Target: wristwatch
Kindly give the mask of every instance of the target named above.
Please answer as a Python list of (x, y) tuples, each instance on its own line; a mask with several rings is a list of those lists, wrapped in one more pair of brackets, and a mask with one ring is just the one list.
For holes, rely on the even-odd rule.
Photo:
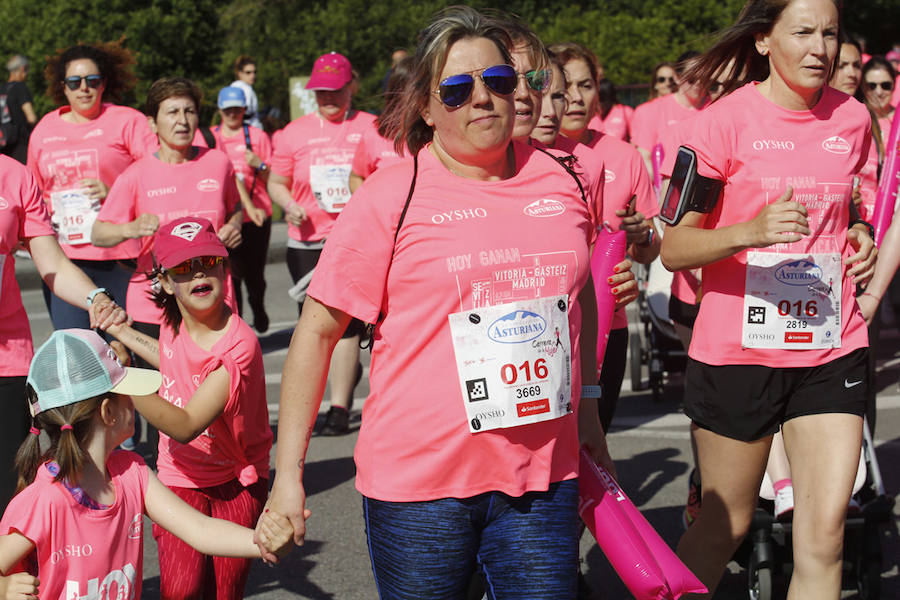
[(107, 289), (102, 287), (98, 287), (91, 291), (86, 298), (87, 305), (88, 307), (92, 306), (94, 299), (97, 295), (102, 293), (108, 296), (111, 300), (115, 301), (111, 292)]
[(269, 170), (269, 166), (264, 162), (262, 162), (257, 169), (258, 171), (265, 172)]

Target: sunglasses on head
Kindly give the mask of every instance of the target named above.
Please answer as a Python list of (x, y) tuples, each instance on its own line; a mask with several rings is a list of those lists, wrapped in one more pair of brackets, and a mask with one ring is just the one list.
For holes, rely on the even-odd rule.
[(666, 77), (660, 76), (656, 78), (656, 82), (659, 83), (674, 83), (674, 77), (670, 76), (671, 77)]
[[(453, 75), (441, 81), (437, 91), (442, 102), (447, 106), (453, 108), (459, 107), (469, 99), (474, 88), (475, 76), (479, 78), (490, 91), (498, 95), (509, 95), (513, 93), (518, 83), (518, 75), (511, 65), (496, 65), (485, 69), (478, 75), (467, 73)], [(526, 82), (529, 74), (525, 73)]]
[(71, 90), (76, 90), (81, 87), (82, 81), (86, 81), (88, 88), (98, 88), (104, 80), (103, 76), (98, 74), (83, 76), (70, 76), (65, 78), (64, 81), (65, 85)]
[(533, 70), (523, 73), (517, 73), (517, 77), (524, 77), (525, 80), (529, 88), (536, 91), (545, 91), (550, 85), (552, 77), (552, 72), (548, 69), (543, 69), (539, 70)]
[(198, 270), (207, 271), (212, 269), (223, 262), (223, 258), (218, 256), (204, 256), (188, 259), (172, 267), (166, 269), (166, 272), (174, 276), (181, 276), (186, 275)]
[(889, 81), (884, 81), (880, 82), (864, 82), (870, 91), (874, 91), (879, 87), (885, 91), (891, 91), (894, 87), (894, 83)]

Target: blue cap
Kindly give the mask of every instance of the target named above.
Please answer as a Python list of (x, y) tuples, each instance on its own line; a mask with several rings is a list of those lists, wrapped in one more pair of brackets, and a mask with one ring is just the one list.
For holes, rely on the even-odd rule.
[(233, 86), (228, 86), (221, 89), (218, 95), (218, 99), (217, 103), (219, 109), (225, 109), (235, 107), (247, 108), (246, 100), (244, 92), (239, 87)]

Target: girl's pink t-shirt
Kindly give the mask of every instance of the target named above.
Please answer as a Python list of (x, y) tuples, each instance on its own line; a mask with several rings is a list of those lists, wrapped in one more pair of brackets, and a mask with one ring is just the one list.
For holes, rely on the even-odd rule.
[[(269, 217), (272, 213), (271, 201), (266, 190), (266, 182), (245, 160), (246, 138), (244, 131), (230, 137), (225, 137), (219, 125), (212, 130), (218, 142), (217, 148), (226, 154), (231, 161), (236, 174), (242, 177), (243, 182), (248, 191), (252, 190), (251, 198), (255, 207), (264, 209)], [(272, 155), (272, 146), (268, 135), (261, 129), (251, 126), (245, 126), (249, 135), (251, 150), (265, 163), (270, 163)], [(244, 213), (244, 222), (248, 222), (252, 219)]]
[[(56, 211), (52, 198), (55, 193), (80, 187), (80, 181), (86, 178), (99, 179), (110, 189), (119, 175), (132, 163), (159, 148), (157, 138), (152, 132), (144, 115), (132, 108), (104, 103), (100, 114), (97, 118), (85, 123), (70, 123), (62, 119), (62, 115), (71, 110), (67, 105), (44, 116), (31, 134), (28, 152), (28, 166), (36, 176), (51, 215)], [(101, 248), (88, 244), (61, 244), (67, 256), (73, 259), (98, 260), (113, 260), (133, 258), (138, 254), (138, 244), (132, 240), (111, 248)], [(102, 201), (105, 206), (109, 201), (109, 196)]]
[(24, 308), (18, 283), (15, 277), (15, 252), (20, 242), (34, 237), (54, 235), (46, 208), (36, 181), (26, 168), (10, 157), (0, 155), (0, 272), (2, 276), (0, 280), (0, 377), (27, 375), (33, 353), (33, 345), (28, 316)]
[(655, 99), (640, 105), (635, 109), (631, 124), (631, 143), (651, 153), (657, 143), (662, 143), (665, 157), (672, 155), (678, 149), (667, 146), (663, 138), (663, 132), (680, 122), (696, 114), (699, 110), (692, 107), (686, 108), (677, 101), (676, 94), (670, 94)]
[[(54, 482), (46, 463), (39, 468), (34, 482), (12, 499), (0, 522), (0, 533), (6, 535), (15, 531), (28, 538), (35, 546), (38, 572), (32, 574), (40, 578), (40, 597), (49, 599), (108, 598), (140, 599), (142, 589), (143, 535), (143, 518), (149, 470), (139, 455), (132, 452), (118, 450), (111, 453), (105, 466), (115, 488), (116, 501), (106, 509), (91, 509), (79, 503), (61, 482)], [(24, 571), (23, 562), (14, 571)]]
[[(130, 222), (146, 212), (157, 215), (161, 226), (175, 219), (186, 216), (196, 216), (208, 219), (218, 231), (238, 207), (240, 200), (235, 181), (234, 170), (228, 157), (221, 151), (198, 147), (196, 157), (188, 162), (177, 164), (164, 163), (154, 156), (150, 155), (134, 163), (118, 178), (100, 212), (97, 220), (121, 224)], [(145, 274), (154, 266), (151, 252), (154, 236), (140, 238), (137, 266), (129, 284), (127, 299), (128, 314), (137, 321), (154, 324), (162, 323), (162, 313), (149, 298), (150, 284)], [(226, 285), (226, 293), (229, 298), (234, 297), (230, 276)]]
[(366, 179), (376, 170), (404, 160), (409, 160), (408, 153), (403, 156), (398, 155), (394, 148), (394, 142), (380, 136), (374, 120), (368, 129), (364, 131), (356, 148), (352, 163), (352, 172)]
[(160, 328), (160, 371), (164, 380), (159, 395), (176, 406), (185, 407), (206, 377), (220, 366), (224, 366), (230, 377), (229, 397), (223, 411), (206, 430), (188, 444), (177, 442), (163, 432), (159, 431), (158, 477), (166, 485), (172, 487), (198, 488), (219, 485), (235, 479), (246, 487), (261, 479), (268, 479), (269, 458), (273, 435), (269, 425), (265, 383), (265, 373), (260, 345), (253, 331), (238, 315), (234, 314), (223, 337), (207, 352), (192, 340), (183, 323), (177, 336), (166, 324)]
[(327, 212), (317, 199), (315, 192), (324, 195), (334, 192), (341, 198), (349, 198), (349, 176), (356, 148), (364, 132), (372, 127), (375, 116), (361, 111), (352, 111), (342, 123), (334, 123), (320, 116), (318, 112), (303, 116), (293, 121), (275, 135), (273, 145), (272, 172), (291, 179), (291, 190), (294, 201), (306, 211), (307, 218), (301, 226), (290, 225), (288, 229), (289, 236), (297, 241), (310, 242), (321, 241), (329, 235), (343, 207), (340, 202), (331, 208), (337, 212)]
[[(517, 173), (502, 182), (473, 180), (452, 175), (426, 147), (419, 154), (415, 190), (394, 246), (394, 236), (413, 176), (413, 165), (405, 162), (379, 170), (359, 189), (325, 245), (308, 294), (365, 322), (376, 323), (370, 375), (370, 393), (363, 410), (362, 425), (355, 452), (358, 490), (366, 496), (386, 501), (415, 501), (449, 497), (466, 498), (494, 489), (516, 497), (533, 490), (547, 490), (550, 483), (576, 477), (578, 466), (577, 406), (581, 387), (579, 352), (581, 309), (575, 300), (589, 276), (590, 246), (597, 235), (590, 201), (586, 206), (573, 177), (549, 156), (524, 144), (514, 143)], [(567, 311), (572, 349), (572, 400), (575, 412), (556, 419), (522, 426), (470, 434), (447, 316), (464, 310), (568, 293)]]
[(623, 141), (630, 142), (631, 134), (631, 124), (634, 114), (634, 109), (629, 106), (621, 104), (616, 104), (610, 110), (605, 119), (601, 118), (599, 114), (596, 114), (589, 123), (588, 127), (593, 130), (598, 131)]
[[(763, 207), (779, 198), (788, 186), (793, 188), (793, 199), (806, 205), (812, 234), (795, 243), (780, 245), (776, 250), (794, 253), (838, 251), (844, 259), (854, 253), (847, 239), (852, 180), (866, 162), (871, 141), (869, 113), (862, 104), (843, 93), (825, 85), (821, 98), (813, 110), (790, 111), (767, 100), (752, 82), (709, 106), (694, 122), (684, 144), (697, 152), (699, 174), (725, 182), (725, 187), (715, 209), (707, 217), (705, 227), (713, 229), (753, 220)], [(702, 271), (703, 295), (689, 353), (694, 359), (711, 365), (750, 364), (781, 368), (822, 365), (868, 344), (866, 325), (854, 297), (855, 288), (845, 270), (841, 288), (841, 346), (837, 348), (796, 350), (741, 348), (742, 325), (747, 319), (743, 313), (747, 250), (732, 256), (705, 266)]]

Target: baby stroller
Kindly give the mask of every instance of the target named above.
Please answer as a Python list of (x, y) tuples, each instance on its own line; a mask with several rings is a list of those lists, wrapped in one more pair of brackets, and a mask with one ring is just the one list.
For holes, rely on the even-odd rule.
[[(864, 437), (853, 497), (860, 505), (859, 511), (848, 515), (845, 528), (844, 547), (844, 585), (855, 583), (861, 600), (878, 600), (881, 596), (880, 581), (882, 566), (882, 553), (880, 539), (880, 524), (891, 521), (894, 499), (886, 494), (868, 425), (864, 423)], [(754, 600), (769, 600), (773, 598), (775, 576), (782, 574), (789, 575), (792, 562), (792, 523), (778, 521), (773, 516), (774, 489), (767, 475), (761, 487), (760, 502), (753, 519), (748, 535), (734, 556), (734, 560), (748, 571), (749, 599)]]
[[(666, 373), (684, 372), (686, 362), (686, 353), (668, 315), (668, 304), (671, 291), (672, 273), (667, 270), (658, 258), (648, 266), (638, 265), (635, 273), (638, 280), (639, 290), (637, 305), (640, 323), (631, 331), (629, 341), (631, 389), (634, 391), (651, 390), (653, 400), (659, 402), (662, 398)], [(646, 364), (649, 378), (643, 378), (643, 368)]]

